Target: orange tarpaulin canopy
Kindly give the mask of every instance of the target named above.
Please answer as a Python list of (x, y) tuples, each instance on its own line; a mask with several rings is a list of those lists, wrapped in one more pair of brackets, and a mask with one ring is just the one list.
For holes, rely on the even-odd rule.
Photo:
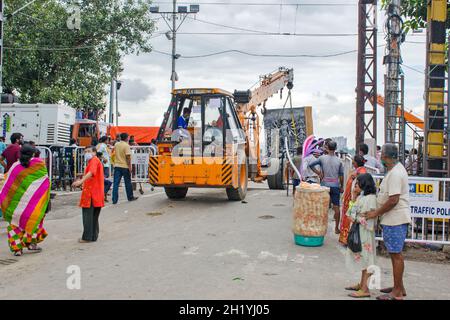
[(127, 133), (135, 138), (135, 142), (139, 144), (150, 144), (152, 139), (156, 139), (160, 127), (140, 126), (114, 126), (110, 128), (110, 134), (112, 139), (116, 139), (116, 136), (121, 133)]

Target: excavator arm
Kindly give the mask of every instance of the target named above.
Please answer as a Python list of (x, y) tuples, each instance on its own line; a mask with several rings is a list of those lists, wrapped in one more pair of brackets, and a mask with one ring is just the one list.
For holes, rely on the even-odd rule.
[[(424, 130), (424, 121), (411, 113), (406, 111), (404, 111), (404, 117), (407, 123), (409, 123), (415, 126), (420, 129)], [(380, 95), (377, 95), (377, 104), (383, 107), (384, 107), (384, 97)], [(397, 110), (397, 115), (401, 115), (401, 111), (399, 107)]]
[[(407, 123), (409, 123), (422, 130), (424, 130), (424, 121), (418, 117), (407, 111), (404, 111), (404, 117)], [(383, 107), (385, 102), (383, 96), (379, 95), (377, 95), (377, 104)], [(397, 115), (401, 115), (401, 111), (399, 107), (397, 110)], [(370, 97), (371, 102), (373, 98), (374, 97)], [(367, 92), (366, 90), (366, 94), (370, 94)]]
[(265, 104), (268, 99), (281, 90), (286, 86), (290, 91), (293, 87), (293, 69), (280, 67), (277, 71), (260, 77), (260, 83), (254, 90), (240, 91), (234, 91), (237, 112), (242, 126), (246, 134), (246, 153), (249, 160), (250, 166), (249, 174), (253, 181), (259, 182), (263, 181), (267, 176), (261, 172), (260, 131), (260, 125), (259, 116), (256, 109), (261, 106), (265, 110)]

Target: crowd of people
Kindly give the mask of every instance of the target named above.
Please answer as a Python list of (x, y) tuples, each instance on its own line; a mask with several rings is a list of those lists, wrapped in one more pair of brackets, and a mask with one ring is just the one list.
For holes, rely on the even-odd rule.
[[(3, 184), (0, 193), (0, 202), (3, 219), (8, 223), (8, 241), (11, 252), (16, 256), (21, 256), (25, 248), (31, 251), (38, 252), (42, 250), (37, 244), (43, 241), (47, 234), (43, 226), (43, 222), (50, 205), (50, 192), (51, 186), (45, 161), (39, 157), (40, 153), (34, 141), (24, 141), (24, 136), (20, 133), (13, 133), (10, 138), (11, 144), (5, 145), (4, 138), (0, 138), (0, 169), (4, 175)], [(108, 194), (112, 186), (112, 203), (117, 205), (119, 198), (119, 186), (123, 177), (128, 201), (134, 201), (139, 198), (134, 196), (131, 178), (132, 167), (131, 160), (131, 146), (136, 145), (134, 137), (122, 132), (114, 142), (110, 137), (102, 136), (97, 146), (89, 146), (84, 149), (84, 159), (86, 164), (83, 176), (72, 184), (73, 189), (82, 187), (79, 205), (82, 209), (83, 234), (79, 242), (84, 243), (97, 241), (99, 230), (99, 217), (101, 209), (108, 200)], [(77, 146), (76, 140), (71, 139), (70, 144), (71, 148)], [(113, 182), (108, 178), (113, 175)]]
[[(338, 157), (336, 151), (337, 143), (329, 139), (308, 141), (308, 147), (298, 148), (297, 153), (292, 162), (300, 174), (293, 174), (292, 183), (295, 191), (297, 186), (303, 181), (309, 183), (318, 183), (329, 188), (330, 198), (330, 207), (334, 210), (335, 233), (339, 235), (339, 243), (347, 248), (346, 263), (350, 270), (358, 269), (361, 273), (361, 278), (358, 284), (345, 288), (353, 292), (349, 295), (354, 298), (365, 298), (371, 296), (368, 286), (368, 282), (371, 275), (369, 267), (375, 265), (376, 257), (375, 234), (378, 218), (382, 231), (384, 244), (392, 261), (394, 286), (380, 290), (383, 294), (376, 298), (382, 300), (395, 300), (402, 299), (406, 294), (403, 282), (404, 262), (402, 253), (409, 225), (411, 221), (409, 205), (409, 195), (408, 172), (399, 160), (398, 147), (393, 144), (386, 144), (382, 147), (377, 147), (376, 157), (370, 155), (368, 144), (362, 144), (358, 146), (358, 151), (352, 160), (353, 168), (345, 182), (343, 163)], [(359, 228), (360, 250), (354, 250), (349, 244), (349, 235), (354, 225)], [(374, 179), (368, 171), (369, 168), (385, 174), (379, 188), (378, 194)], [(417, 161), (417, 152), (413, 152), (416, 158), (411, 157), (409, 165)]]
[[(309, 148), (297, 148), (297, 154), (292, 160), (298, 171), (293, 177), (293, 186), (299, 186), (302, 181), (309, 183), (319, 183), (329, 188), (330, 196), (330, 205), (334, 212), (335, 233), (339, 235), (339, 241), (343, 246), (348, 246), (348, 238), (352, 225), (358, 224), (362, 250), (355, 252), (348, 248), (346, 259), (348, 265), (361, 271), (361, 279), (359, 283), (345, 289), (354, 291), (350, 296), (356, 298), (370, 297), (370, 292), (367, 284), (371, 275), (368, 268), (376, 263), (375, 235), (376, 220), (380, 219), (383, 235), (384, 244), (391, 257), (394, 282), (393, 287), (382, 289), (383, 294), (378, 299), (388, 300), (401, 299), (406, 293), (403, 283), (404, 262), (402, 252), (410, 222), (408, 172), (399, 161), (398, 148), (392, 144), (386, 144), (377, 150), (377, 157), (369, 156), (369, 147), (365, 144), (360, 145), (357, 153), (353, 158), (353, 169), (344, 182), (344, 170), (342, 162), (337, 155), (337, 143), (329, 139), (311, 141)], [(22, 134), (16, 132), (10, 136), (11, 143), (7, 146), (0, 138), (0, 166), (4, 170), (5, 178), (0, 193), (0, 204), (3, 217), (8, 224), (8, 241), (11, 252), (16, 256), (21, 256), (25, 248), (33, 253), (43, 250), (37, 245), (48, 235), (43, 225), (45, 216), (49, 208), (51, 186), (45, 162), (39, 158), (39, 152), (34, 142), (30, 141), (25, 142)], [(99, 215), (106, 202), (108, 193), (112, 186), (112, 203), (117, 205), (119, 198), (119, 185), (123, 177), (128, 201), (135, 201), (131, 179), (132, 170), (130, 146), (135, 145), (134, 137), (122, 132), (114, 142), (108, 136), (101, 137), (98, 145), (85, 148), (84, 157), (86, 164), (83, 176), (72, 184), (74, 188), (82, 187), (79, 205), (82, 209), (83, 233), (79, 243), (97, 242), (99, 232)], [(367, 172), (368, 165), (372, 168), (376, 168), (385, 174), (378, 192), (372, 175)], [(77, 141), (71, 141), (71, 146), (75, 146)], [(113, 181), (108, 180), (113, 175)]]

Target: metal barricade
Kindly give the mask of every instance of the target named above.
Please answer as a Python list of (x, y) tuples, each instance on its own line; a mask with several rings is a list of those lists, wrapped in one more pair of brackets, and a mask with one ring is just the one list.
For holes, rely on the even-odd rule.
[(151, 146), (132, 146), (131, 149), (132, 153), (131, 158), (132, 170), (131, 179), (133, 183), (144, 183), (148, 182), (148, 170), (149, 156), (154, 152)]
[(39, 153), (39, 158), (41, 158), (46, 164), (47, 169), (49, 178), (50, 180), (50, 184), (52, 187), (53, 175), (53, 159), (51, 150), (47, 147), (43, 146), (36, 146), (40, 154)]
[[(450, 245), (450, 178), (430, 178), (410, 176), (409, 179), (410, 209), (412, 222), (409, 226), (406, 242)], [(377, 227), (376, 240), (383, 240), (380, 226)], [(379, 185), (384, 176), (380, 175), (374, 175), (377, 185)]]
[(67, 190), (67, 188), (71, 189), (71, 184), (83, 173), (84, 167), (84, 162), (82, 157), (83, 153), (82, 152), (84, 148), (77, 147), (55, 146), (37, 146), (37, 149), (41, 152), (40, 156), (46, 163), (51, 182), (52, 190)]
[(74, 176), (77, 178), (81, 178), (84, 174), (85, 167), (84, 152), (85, 147), (76, 147), (74, 151), (74, 156), (73, 154), (74, 160)]

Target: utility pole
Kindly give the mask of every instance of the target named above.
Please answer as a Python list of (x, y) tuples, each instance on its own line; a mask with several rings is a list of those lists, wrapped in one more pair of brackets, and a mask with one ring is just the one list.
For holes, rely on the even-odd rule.
[(119, 117), (119, 105), (118, 92), (120, 89), (122, 85), (122, 82), (117, 80), (116, 79), (116, 84), (115, 88), (116, 92), (116, 110), (115, 114), (116, 120), (116, 126), (119, 126), (119, 121), (118, 123)]
[(109, 123), (112, 124), (113, 124), (114, 117), (113, 119), (114, 100), (114, 94), (115, 80), (113, 74), (111, 74), (110, 94), (110, 98), (109, 115)]
[[(169, 28), (170, 32), (165, 33), (167, 38), (172, 41), (172, 52), (171, 57), (172, 67), (170, 81), (171, 79), (171, 87), (172, 91), (176, 88), (176, 81), (178, 81), (178, 76), (176, 72), (176, 60), (181, 56), (176, 53), (176, 34), (178, 30), (181, 26), (189, 14), (197, 14), (199, 11), (199, 5), (190, 5), (189, 12), (187, 6), (179, 6), (177, 7), (176, 0), (173, 0), (172, 7), (172, 11), (160, 12), (158, 6), (154, 6), (150, 7), (150, 13), (159, 13), (162, 17), (166, 23)], [(177, 26), (177, 19), (182, 20)], [(170, 26), (169, 21), (172, 21), (171, 25)]]
[(172, 92), (175, 88), (175, 83), (178, 79), (177, 80), (178, 77), (175, 70), (176, 66), (176, 17), (177, 19), (176, 12), (176, 0), (173, 0), (173, 4), (172, 23), (172, 69), (171, 76), (172, 88), (171, 86)]
[(404, 36), (400, 9), (401, 5), (401, 0), (391, 0), (386, 12), (387, 18), (386, 24), (387, 30), (387, 55), (384, 57), (383, 64), (386, 65), (385, 84), (385, 143), (392, 143), (398, 145), (399, 155), (399, 160), (404, 164), (405, 158), (405, 125), (403, 99), (403, 77), (400, 65), (402, 63), (400, 45), (404, 40)]

